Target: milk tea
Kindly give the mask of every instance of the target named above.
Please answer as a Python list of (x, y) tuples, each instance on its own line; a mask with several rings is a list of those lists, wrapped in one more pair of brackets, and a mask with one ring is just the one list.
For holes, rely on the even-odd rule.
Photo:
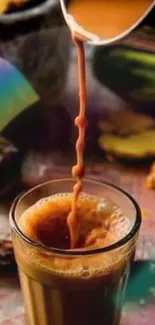
[[(131, 224), (129, 219), (117, 205), (108, 198), (81, 193), (78, 200), (77, 207), (78, 233), (78, 238), (75, 249), (70, 251), (70, 235), (67, 220), (71, 207), (72, 201), (72, 193), (63, 193), (44, 198), (37, 202), (25, 211), (18, 220), (18, 226), (25, 235), (36, 243), (39, 247), (34, 247), (20, 239), (17, 235), (14, 234), (14, 244), (16, 259), (18, 264), (21, 284), (24, 296), (27, 319), (29, 325), (115, 325), (119, 324), (125, 286), (127, 280), (131, 262), (133, 258), (135, 249), (135, 239), (131, 240), (128, 244), (121, 247), (104, 252), (101, 252), (103, 248), (118, 242), (130, 232), (131, 228)], [(54, 248), (61, 250), (54, 252)]]

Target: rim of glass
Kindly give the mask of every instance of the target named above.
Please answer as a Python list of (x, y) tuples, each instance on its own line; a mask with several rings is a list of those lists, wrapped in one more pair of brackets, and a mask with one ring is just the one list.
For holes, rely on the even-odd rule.
[(117, 186), (103, 181), (95, 181), (90, 179), (84, 178), (84, 181), (94, 184), (102, 186), (106, 186), (119, 192), (120, 194), (125, 196), (132, 204), (135, 210), (135, 220), (134, 224), (132, 228), (127, 235), (118, 241), (110, 245), (109, 245), (95, 249), (87, 250), (74, 249), (74, 250), (69, 249), (67, 250), (50, 247), (48, 247), (29, 238), (20, 230), (15, 219), (15, 211), (18, 204), (25, 196), (41, 186), (44, 186), (53, 183), (65, 181), (65, 182), (70, 181), (75, 181), (71, 178), (60, 178), (58, 179), (44, 182), (17, 196), (12, 205), (10, 209), (9, 217), (12, 230), (28, 244), (33, 247), (39, 249), (43, 250), (49, 253), (54, 253), (58, 255), (78, 256), (89, 255), (94, 255), (100, 253), (104, 253), (109, 251), (114, 250), (123, 246), (133, 238), (138, 231), (140, 227), (141, 223), (141, 211), (138, 205), (132, 196)]

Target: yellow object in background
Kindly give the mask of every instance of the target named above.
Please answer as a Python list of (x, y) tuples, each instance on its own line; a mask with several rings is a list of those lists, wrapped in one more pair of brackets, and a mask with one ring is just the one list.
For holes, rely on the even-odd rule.
[(26, 2), (26, 1), (30, 1), (28, 0), (0, 0), (0, 12), (1, 14), (7, 11), (11, 5), (19, 6)]
[(113, 114), (108, 120), (104, 120), (99, 122), (99, 128), (101, 132), (108, 133), (113, 133), (118, 135), (125, 136), (133, 134), (138, 134), (155, 127), (155, 120), (150, 116), (145, 114), (137, 113), (133, 111), (126, 108), (125, 108)]
[(128, 109), (121, 109), (121, 110), (112, 115), (109, 119), (101, 120), (99, 123), (100, 135), (99, 140), (99, 144), (100, 148), (104, 150), (108, 158), (112, 159), (113, 158), (138, 159), (142, 159), (151, 158), (155, 157), (155, 145), (154, 147), (155, 139), (155, 119), (149, 115), (138, 113)]
[(155, 130), (149, 130), (138, 134), (134, 134), (127, 137), (124, 137), (113, 134), (102, 134), (99, 139), (99, 142), (100, 148), (104, 149), (106, 153), (107, 154), (112, 157), (120, 158), (133, 159), (142, 159), (146, 158), (155, 157)]
[(149, 173), (145, 180), (145, 187), (149, 189), (155, 189), (155, 163), (152, 164), (152, 165)]
[(150, 217), (150, 211), (147, 209), (142, 208), (141, 211), (143, 220), (144, 219), (145, 219), (149, 217)]

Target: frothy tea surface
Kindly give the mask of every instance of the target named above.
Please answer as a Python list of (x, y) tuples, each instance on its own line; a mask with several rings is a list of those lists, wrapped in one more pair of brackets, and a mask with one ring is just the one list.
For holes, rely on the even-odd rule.
[[(79, 198), (77, 205), (77, 210), (78, 230), (77, 228), (78, 236), (78, 240), (75, 248), (87, 249), (104, 247), (117, 241), (124, 237), (130, 231), (130, 224), (129, 219), (125, 216), (120, 208), (109, 199), (86, 194), (82, 193)], [(22, 215), (19, 221), (19, 226), (23, 233), (30, 238), (38, 242), (40, 242), (49, 247), (64, 249), (70, 249), (70, 235), (67, 220), (71, 208), (72, 198), (72, 193), (64, 193), (62, 194), (57, 194), (40, 200), (35, 204), (26, 210)]]
[[(29, 324), (46, 325), (77, 325), (81, 324), (90, 325), (119, 325), (124, 289), (128, 276), (130, 265), (134, 255), (135, 247), (135, 239), (131, 240), (125, 245), (105, 253), (83, 254), (83, 251), (87, 252), (91, 249), (102, 247), (113, 243), (127, 235), (131, 228), (132, 224), (119, 207), (108, 198), (100, 197), (81, 193), (77, 201), (76, 218), (78, 229), (78, 240), (74, 249), (75, 254), (69, 254), (71, 246), (70, 241), (70, 233), (68, 225), (68, 216), (72, 206), (73, 193), (63, 193), (41, 199), (23, 213), (18, 221), (18, 225), (22, 232), (30, 238), (49, 247), (53, 247), (67, 249), (65, 254), (58, 254), (51, 250), (37, 248), (22, 240), (15, 234), (14, 238), (15, 254), (18, 265), (21, 283), (24, 294), (26, 310), (28, 316)], [(81, 254), (76, 254), (76, 249), (81, 250)], [(116, 299), (116, 307), (113, 300)]]

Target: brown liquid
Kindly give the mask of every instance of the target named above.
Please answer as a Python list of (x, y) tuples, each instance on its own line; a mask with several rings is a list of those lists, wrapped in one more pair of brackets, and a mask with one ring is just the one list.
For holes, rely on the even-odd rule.
[(77, 165), (73, 167), (72, 172), (73, 177), (77, 178), (77, 182), (74, 186), (73, 191), (73, 198), (72, 202), (71, 211), (68, 216), (68, 226), (70, 231), (71, 243), (71, 248), (75, 247), (78, 240), (79, 234), (79, 224), (76, 211), (77, 203), (79, 195), (82, 190), (83, 186), (84, 168), (83, 156), (85, 140), (86, 123), (86, 81), (85, 62), (85, 58), (84, 47), (83, 42), (78, 39), (74, 34), (73, 38), (77, 51), (78, 63), (79, 85), (80, 108), (78, 117), (75, 120), (75, 124), (79, 130), (79, 137), (76, 144), (77, 158)]
[[(19, 272), (24, 296), (28, 325), (119, 325), (124, 289), (127, 279), (130, 265), (135, 249), (135, 239), (128, 243), (127, 245), (120, 248), (103, 254), (90, 255), (82, 255), (83, 250), (101, 247), (114, 243), (123, 237), (130, 231), (131, 225), (128, 219), (116, 205), (108, 199), (98, 197), (85, 194), (80, 194), (77, 205), (77, 215), (79, 222), (79, 236), (77, 248), (81, 249), (81, 257), (59, 255), (45, 252), (30, 246), (19, 238), (14, 233), (14, 245), (16, 258), (19, 268)], [(52, 196), (39, 201), (24, 212), (21, 216), (18, 222), (19, 228), (30, 238), (47, 246), (52, 246), (62, 248), (70, 248), (70, 241), (67, 223), (67, 219), (72, 203), (72, 193), (67, 193)]]
[(102, 39), (106, 39), (115, 37), (124, 32), (137, 22), (148, 8), (152, 4), (152, 0), (117, 0), (73, 0), (69, 2), (68, 13), (72, 15), (77, 23), (81, 26), (87, 31), (98, 36)]

